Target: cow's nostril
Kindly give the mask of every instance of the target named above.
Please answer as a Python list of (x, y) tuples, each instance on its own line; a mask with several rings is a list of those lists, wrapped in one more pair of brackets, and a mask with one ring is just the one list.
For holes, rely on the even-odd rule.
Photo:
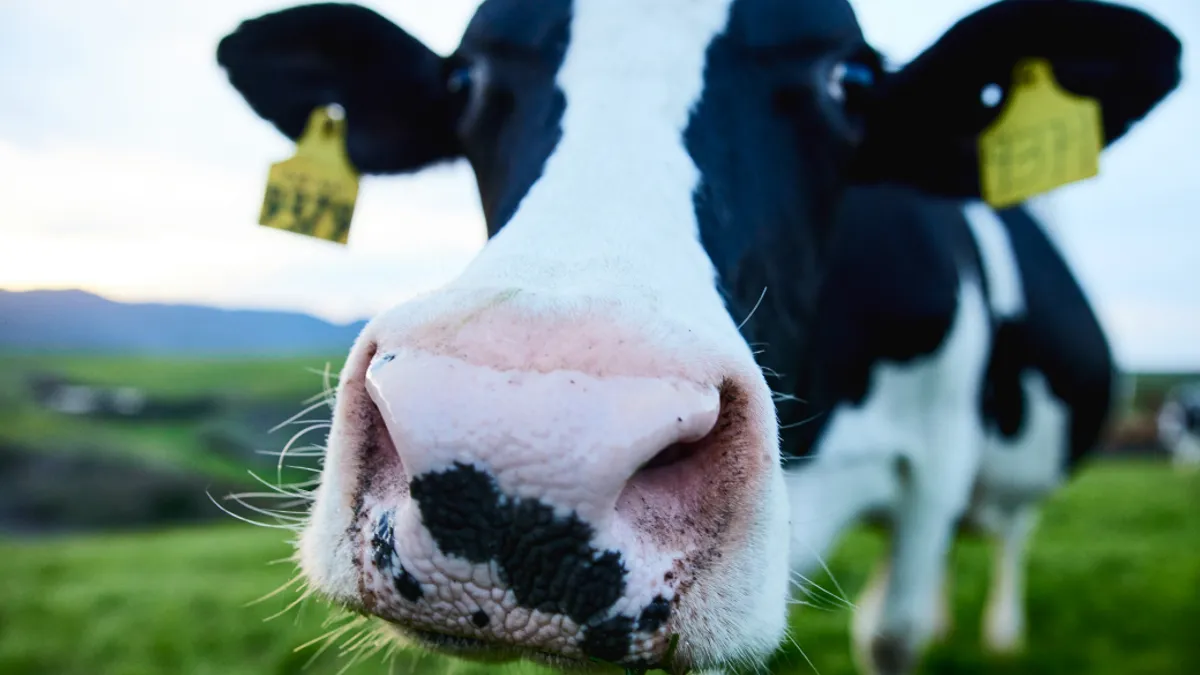
[(745, 475), (747, 466), (760, 459), (747, 453), (747, 397), (734, 385), (724, 384), (718, 388), (720, 399), (701, 433), (699, 424), (692, 427), (694, 433), (682, 436), (659, 451), (639, 468), (627, 481), (617, 501), (617, 512), (622, 520), (665, 546), (686, 546), (688, 537), (698, 526), (695, 515), (728, 505), (726, 486), (733, 475)]
[(702, 446), (703, 440), (695, 442), (687, 443), (680, 442), (672, 444), (660, 452), (639, 468), (639, 472), (667, 467), (687, 460), (696, 454)]
[[(722, 419), (727, 413), (723, 404), (718, 403), (715, 418), (710, 418), (704, 425), (691, 425), (690, 433), (682, 434), (680, 439), (668, 445), (639, 467), (633, 477), (635, 481), (647, 473), (661, 473), (661, 469), (672, 468), (682, 470), (698, 461), (697, 456), (713, 446)], [(680, 424), (684, 423), (684, 418), (677, 418)]]

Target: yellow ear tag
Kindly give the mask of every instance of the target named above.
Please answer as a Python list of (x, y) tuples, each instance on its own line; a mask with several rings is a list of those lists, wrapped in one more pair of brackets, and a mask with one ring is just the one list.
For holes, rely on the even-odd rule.
[(349, 159), (346, 148), (346, 123), (338, 108), (321, 106), (311, 113), (305, 129), (298, 141), (295, 156), (271, 165), (258, 224), (344, 244), (347, 243), (350, 225), (358, 193), (358, 174)]
[(1002, 208), (1065, 185), (1096, 176), (1099, 171), (1099, 158), (1102, 147), (1102, 125), (1100, 104), (1094, 99), (1077, 96), (1067, 92), (1058, 85), (1049, 62), (1045, 59), (1031, 58), (1018, 63), (1014, 71), (1013, 85), (1007, 105), (991, 126), (983, 132), (978, 141), (982, 197), (991, 206)]

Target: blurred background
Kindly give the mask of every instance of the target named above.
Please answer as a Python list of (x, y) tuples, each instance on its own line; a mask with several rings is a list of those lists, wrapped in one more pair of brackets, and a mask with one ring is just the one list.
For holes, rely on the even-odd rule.
[[(328, 415), (325, 396), (361, 323), (374, 313), (454, 277), (486, 239), (473, 177), (462, 163), (403, 178), (364, 178), (348, 248), (257, 226), (267, 166), (292, 154), (291, 144), (247, 108), (215, 67), (215, 44), (243, 19), (297, 3), (255, 0), (170, 3), (153, 0), (0, 0), (0, 486), (0, 673), (104, 674), (169, 673), (201, 674), (470, 672), (475, 669), (380, 647), (370, 627), (338, 618), (294, 584), (252, 605), (293, 579), (288, 530), (250, 525), (221, 510), (277, 525), (224, 497), (310, 479)], [(988, 660), (978, 652), (979, 618), (985, 592), (988, 552), (980, 542), (963, 542), (955, 552), (957, 632), (927, 660), (925, 673), (1200, 674), (1200, 472), (1174, 471), (1156, 434), (1155, 417), (1169, 388), (1200, 377), (1200, 88), (1200, 4), (1195, 0), (1126, 1), (1150, 12), (1183, 37), (1185, 84), (1103, 157), (1100, 177), (1058, 190), (1036, 204), (1096, 306), (1123, 368), (1132, 375), (1119, 423), (1094, 463), (1050, 503), (1035, 541), (1029, 572), (1030, 651), (1012, 662)], [(856, 0), (855, 7), (869, 39), (894, 62), (907, 61), (962, 16), (985, 4), (974, 0)], [(846, 628), (851, 614), (833, 595), (795, 610), (795, 642), (778, 655), (772, 671), (833, 675), (852, 672)], [(477, 0), (366, 2), (445, 55), (454, 48)], [(856, 595), (884, 542), (858, 531), (841, 544), (821, 585)]]

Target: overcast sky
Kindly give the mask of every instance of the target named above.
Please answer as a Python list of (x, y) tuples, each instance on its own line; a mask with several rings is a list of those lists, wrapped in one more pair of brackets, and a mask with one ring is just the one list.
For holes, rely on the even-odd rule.
[[(208, 0), (188, 3), (153, 0), (0, 0), (0, 205), (0, 288), (83, 287), (115, 298), (198, 301), (225, 306), (303, 309), (337, 321), (361, 318), (452, 278), (483, 244), (485, 236), (472, 176), (464, 164), (454, 165), (403, 178), (364, 178), (348, 248), (262, 228), (256, 221), (268, 164), (291, 155), (291, 144), (255, 116), (227, 84), (213, 61), (216, 42), (242, 19), (297, 3), (259, 0)], [(1200, 0), (1140, 0), (1126, 3), (1149, 11), (1181, 35), (1185, 45), (1185, 83), (1170, 99), (1102, 158), (1100, 178), (1059, 190), (1047, 203), (1057, 238), (1096, 304), (1124, 366), (1138, 368), (1200, 368), (1200, 86), (1191, 80), (1200, 70)], [(894, 61), (910, 59), (960, 16), (985, 4), (975, 0), (856, 0), (866, 35)], [(442, 54), (452, 51), (478, 0), (395, 0), (363, 3), (393, 19)]]

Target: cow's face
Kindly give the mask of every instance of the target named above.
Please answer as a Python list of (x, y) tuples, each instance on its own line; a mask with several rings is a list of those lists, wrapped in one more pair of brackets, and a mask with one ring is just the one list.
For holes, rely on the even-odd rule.
[[(217, 56), (253, 109), (295, 139), (314, 106), (339, 102), (346, 110), (350, 158), (363, 173), (407, 173), (441, 160), (466, 157), (475, 169), (491, 239), (455, 282), (376, 317), (359, 338), (343, 371), (322, 480), (300, 547), (303, 572), (319, 593), (386, 621), (427, 647), (477, 658), (528, 657), (562, 665), (585, 665), (595, 659), (632, 665), (660, 664), (677, 635), (676, 667), (758, 662), (775, 649), (785, 631), (789, 531), (772, 394), (739, 327), (772, 278), (801, 288), (766, 289), (793, 300), (774, 306), (801, 333), (804, 302), (841, 176), (852, 156), (870, 156), (856, 171), (877, 178), (906, 178), (891, 151), (912, 135), (944, 127), (937, 116), (879, 139), (880, 152), (864, 155), (863, 138), (887, 106), (914, 102), (871, 85), (883, 75), (845, 0), (486, 0), (454, 54), (442, 59), (374, 12), (346, 4), (301, 7), (249, 21), (222, 43)], [(983, 123), (935, 137), (946, 148), (959, 148)], [(1003, 79), (1020, 53), (979, 75), (983, 84)], [(919, 91), (930, 83), (920, 78), (904, 86)], [(944, 182), (954, 192), (957, 169)]]

